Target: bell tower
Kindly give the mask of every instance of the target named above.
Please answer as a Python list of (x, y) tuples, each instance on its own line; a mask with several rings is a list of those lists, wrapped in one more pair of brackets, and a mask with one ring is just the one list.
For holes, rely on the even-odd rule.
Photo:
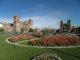
[(67, 30), (70, 31), (71, 31), (72, 27), (71, 26), (71, 20), (68, 20), (67, 23)]
[(61, 19), (60, 24), (60, 28), (63, 33), (64, 27), (64, 23)]
[(20, 21), (20, 17), (18, 16), (14, 16), (13, 19), (14, 19), (13, 26), (13, 31), (16, 32), (21, 32), (21, 28)]
[(33, 28), (33, 22), (31, 18), (28, 20), (28, 28)]

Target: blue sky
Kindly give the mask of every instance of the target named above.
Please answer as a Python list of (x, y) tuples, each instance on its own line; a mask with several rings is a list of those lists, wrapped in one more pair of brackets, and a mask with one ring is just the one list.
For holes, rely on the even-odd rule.
[(50, 26), (54, 28), (58, 28), (59, 22), (60, 20), (64, 20), (65, 22), (69, 19), (72, 20), (72, 24), (75, 25), (80, 25), (80, 0), (0, 0), (0, 21), (6, 22), (5, 21), (9, 22), (13, 22), (13, 16), (17, 15), (20, 16), (22, 21), (27, 20), (30, 18), (32, 18), (34, 23), (34, 26), (37, 27), (41, 28), (44, 27)]

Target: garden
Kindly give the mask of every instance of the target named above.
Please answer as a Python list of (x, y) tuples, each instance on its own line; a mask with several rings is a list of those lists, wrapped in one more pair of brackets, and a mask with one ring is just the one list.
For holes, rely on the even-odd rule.
[(41, 39), (37, 40), (28, 41), (28, 45), (32, 45), (36, 46), (34, 45), (41, 46), (53, 46), (51, 47), (58, 46), (71, 46), (80, 45), (80, 39), (70, 36), (50, 36), (48, 37), (48, 36)]
[[(4, 36), (3, 35), (0, 39), (3, 39), (1, 40), (0, 41), (4, 43), (0, 43), (3, 45), (0, 45), (0, 46), (4, 46), (4, 50), (3, 48), (1, 49), (0, 47), (1, 51), (3, 51), (4, 52), (5, 50), (5, 53), (2, 54), (1, 52), (0, 56), (0, 60), (1, 58), (1, 56), (5, 55), (3, 56), (7, 58), (6, 59), (7, 60), (12, 60), (10, 59), (15, 60), (37, 60), (35, 59), (39, 60), (42, 59), (49, 60), (51, 56), (51, 60), (53, 57), (54, 60), (58, 59), (56, 60), (80, 60), (80, 54), (77, 53), (80, 53), (80, 47), (78, 46), (80, 43), (80, 39), (75, 37), (69, 36), (49, 36), (41, 37), (41, 35), (36, 36), (38, 35), (32, 35), (22, 34), (20, 35), (10, 36), (9, 42), (10, 41), (11, 42), (15, 44), (7, 44), (8, 43), (4, 42), (7, 37), (8, 39), (9, 35), (8, 37)], [(56, 46), (60, 46), (58, 47), (63, 46), (76, 46), (78, 47), (66, 48), (46, 48), (49, 47), (55, 47)], [(27, 47), (27, 45), (34, 46), (47, 46), (44, 48), (35, 48), (37, 47), (31, 48), (33, 47)], [(21, 43), (18, 44), (26, 45), (26, 47), (20, 46), (22, 45), (18, 46), (20, 45), (15, 45), (16, 42), (17, 43), (20, 42), (21, 42)], [(9, 55), (5, 54), (6, 53), (10, 54)], [(40, 38), (41, 39), (36, 39), (36, 38)], [(4, 60), (6, 60), (4, 59), (6, 58), (2, 58)], [(23, 41), (22, 43), (21, 41)], [(32, 40), (33, 39), (35, 40)]]
[[(43, 38), (42, 35), (37, 34), (37, 35), (31, 35), (31, 34), (20, 34), (20, 35), (15, 35), (15, 36), (13, 36), (8, 39), (9, 41), (11, 41), (12, 43), (16, 43), (16, 42), (24, 41), (23, 43), (26, 43), (26, 45), (30, 45), (30, 46), (50, 46), (50, 47), (54, 47), (54, 46), (77, 46), (77, 45), (80, 45), (80, 38), (74, 37), (73, 36), (67, 36), (67, 35), (64, 35), (64, 36), (56, 36), (56, 35), (55, 36), (44, 36)], [(40, 38), (40, 39), (37, 39), (37, 38)], [(34, 39), (33, 41), (32, 39)], [(27, 40), (27, 41), (26, 40)], [(26, 42), (25, 41), (26, 41)]]

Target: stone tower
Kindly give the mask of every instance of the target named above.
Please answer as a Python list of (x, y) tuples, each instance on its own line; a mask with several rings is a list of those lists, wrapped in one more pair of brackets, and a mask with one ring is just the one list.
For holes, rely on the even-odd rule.
[(64, 27), (64, 23), (61, 19), (60, 24), (60, 28), (63, 33)]
[(27, 23), (27, 31), (31, 28), (33, 28), (33, 22), (31, 18), (30, 18)]
[(33, 28), (33, 23), (32, 19), (29, 19), (28, 22), (29, 28)]
[(14, 19), (13, 26), (13, 31), (16, 32), (21, 32), (21, 29), (20, 18), (19, 16), (14, 16), (13, 19)]
[(67, 23), (67, 30), (70, 31), (71, 31), (72, 27), (71, 26), (71, 20), (68, 20)]

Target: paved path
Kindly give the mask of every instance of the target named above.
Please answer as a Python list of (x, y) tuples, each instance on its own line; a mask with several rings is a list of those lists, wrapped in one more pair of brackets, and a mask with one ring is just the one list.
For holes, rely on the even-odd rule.
[(40, 46), (33, 46), (20, 44), (18, 43), (29, 41), (38, 39), (42, 39), (40, 38), (39, 38), (28, 40), (18, 42), (14, 43), (13, 43), (8, 40), (9, 39), (8, 37), (5, 41), (10, 44), (22, 46), (27, 47), (31, 47), (36, 48), (34, 47), (39, 48), (71, 48), (80, 47), (80, 45), (76, 46), (64, 46), (58, 47), (60, 46), (52, 47)]

